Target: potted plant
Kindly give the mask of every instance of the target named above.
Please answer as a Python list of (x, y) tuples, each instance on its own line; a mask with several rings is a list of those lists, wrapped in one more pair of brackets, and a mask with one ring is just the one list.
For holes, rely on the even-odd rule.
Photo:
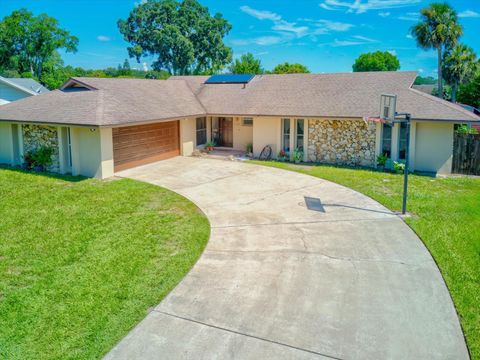
[(403, 174), (405, 170), (405, 163), (401, 162), (394, 161), (393, 164), (393, 169), (396, 173)]
[(293, 155), (293, 157), (294, 163), (298, 164), (299, 163), (303, 160), (303, 152), (301, 150), (297, 149), (295, 149)]
[(288, 155), (285, 150), (281, 150), (281, 152), (280, 150), (277, 156), (277, 159), (280, 161), (286, 161), (286, 160), (288, 156)]
[(297, 147), (294, 151), (293, 156), (294, 161), (296, 164), (300, 163), (303, 159), (303, 151), (302, 151), (298, 148)]
[(387, 163), (388, 157), (386, 153), (384, 154), (378, 155), (377, 160), (377, 168), (383, 171), (384, 171), (386, 163)]
[(214, 141), (211, 140), (209, 141), (205, 144), (205, 150), (208, 152), (213, 151), (215, 146), (215, 145)]
[(247, 157), (253, 158), (253, 145), (252, 143), (248, 143), (246, 146), (246, 153)]

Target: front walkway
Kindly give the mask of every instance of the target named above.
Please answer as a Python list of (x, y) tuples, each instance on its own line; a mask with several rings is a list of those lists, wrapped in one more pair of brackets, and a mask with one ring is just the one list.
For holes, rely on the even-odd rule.
[(230, 358), (245, 359), (310, 359), (329, 358), (352, 359), (467, 359), (468, 355), (456, 313), (442, 277), (430, 255), (413, 231), (400, 219), (378, 203), (350, 189), (306, 175), (233, 161), (179, 157), (122, 172), (118, 175), (160, 185), (180, 193), (195, 202), (208, 215), (212, 228), (211, 238), (205, 252), (189, 274), (140, 324), (107, 355), (107, 359), (226, 359)]

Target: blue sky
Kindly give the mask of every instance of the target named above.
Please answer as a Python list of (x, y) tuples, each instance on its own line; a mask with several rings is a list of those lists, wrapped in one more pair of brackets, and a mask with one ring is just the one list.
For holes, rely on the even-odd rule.
[[(333, 72), (350, 71), (355, 58), (363, 52), (380, 50), (390, 51), (399, 57), (402, 70), (417, 70), (423, 75), (435, 74), (436, 56), (433, 51), (424, 51), (416, 47), (415, 40), (409, 36), (409, 29), (416, 21), (419, 9), (428, 5), (431, 1), (419, 0), (260, 0), (200, 0), (212, 13), (220, 11), (233, 27), (225, 42), (233, 48), (235, 57), (249, 51), (261, 59), (265, 68), (269, 69), (284, 61), (304, 63), (313, 72)], [(126, 18), (135, 5), (135, 0), (0, 0), (0, 17), (10, 14), (13, 10), (24, 7), (37, 14), (44, 12), (58, 19), (62, 26), (81, 39), (77, 54), (62, 54), (66, 64), (88, 68), (101, 68), (116, 66), (128, 57), (126, 46), (115, 24), (119, 18)], [(464, 30), (463, 42), (472, 47), (480, 56), (480, 0), (456, 0), (450, 2), (459, 14)], [(144, 67), (131, 58), (132, 67)], [(144, 59), (148, 66), (151, 59)]]

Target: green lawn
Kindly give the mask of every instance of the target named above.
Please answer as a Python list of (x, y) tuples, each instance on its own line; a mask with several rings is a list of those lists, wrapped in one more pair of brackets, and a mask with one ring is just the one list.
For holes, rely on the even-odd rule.
[[(472, 359), (480, 359), (480, 179), (466, 178), (434, 178), (415, 175), (410, 175), (409, 180), (409, 195), (408, 210), (413, 216), (405, 220), (421, 238), (435, 259), (448, 286), (458, 312), (471, 354)], [(361, 192), (378, 201), (391, 210), (399, 211), (401, 207), (403, 184), (403, 175), (391, 174), (367, 170), (352, 169), (329, 166), (308, 166), (294, 165), (286, 163), (255, 161), (255, 163), (300, 172), (335, 182)]]
[(156, 305), (183, 277), (199, 257), (208, 239), (210, 230), (208, 220), (191, 202), (176, 194), (158, 187), (126, 179), (107, 181), (61, 177), (49, 177), (0, 168), (0, 359), (97, 359), (106, 353)]

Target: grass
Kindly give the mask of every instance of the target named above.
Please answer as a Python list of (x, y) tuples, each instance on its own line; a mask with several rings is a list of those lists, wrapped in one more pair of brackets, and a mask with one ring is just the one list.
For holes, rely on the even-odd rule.
[[(480, 359), (480, 188), (480, 178), (437, 178), (415, 175), (410, 175), (409, 181), (408, 210), (413, 216), (405, 220), (420, 237), (435, 259), (450, 291), (466, 337), (472, 359)], [(335, 182), (358, 191), (376, 200), (388, 208), (395, 211), (401, 210), (403, 187), (403, 175), (385, 173), (369, 170), (354, 169), (329, 166), (306, 166), (275, 162), (254, 161), (255, 163), (303, 173)]]
[(208, 239), (210, 230), (208, 220), (191, 202), (173, 192), (151, 185), (126, 179), (110, 181), (62, 177), (51, 177), (0, 168), (0, 359), (97, 359), (106, 353), (124, 336), (179, 282), (198, 259)]

